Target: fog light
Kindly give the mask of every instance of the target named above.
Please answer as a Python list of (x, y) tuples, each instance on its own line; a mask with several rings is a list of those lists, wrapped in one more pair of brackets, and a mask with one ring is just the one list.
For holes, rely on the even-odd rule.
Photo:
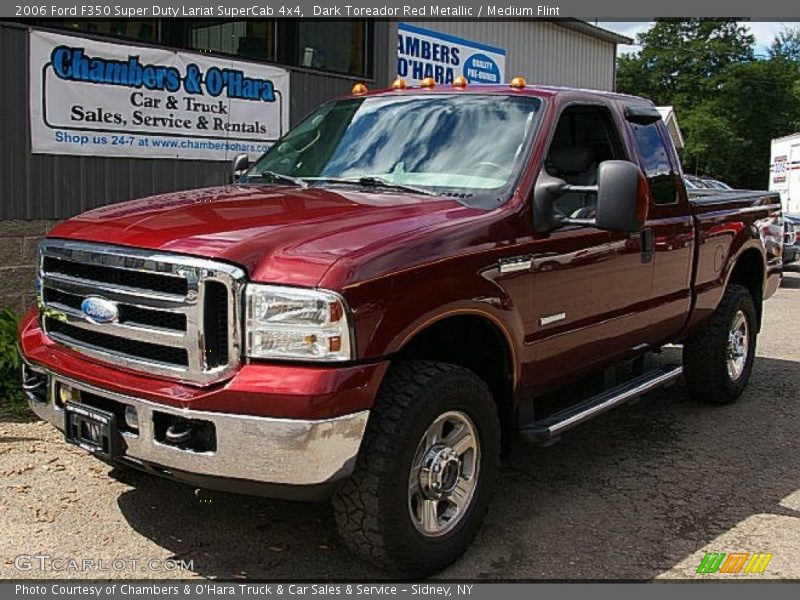
[(124, 413), (125, 422), (127, 426), (131, 429), (138, 431), (139, 427), (138, 420), (138, 415), (137, 411), (135, 407), (131, 405), (126, 405)]
[(80, 402), (80, 391), (67, 385), (61, 384), (59, 387), (59, 400), (62, 406), (68, 402)]

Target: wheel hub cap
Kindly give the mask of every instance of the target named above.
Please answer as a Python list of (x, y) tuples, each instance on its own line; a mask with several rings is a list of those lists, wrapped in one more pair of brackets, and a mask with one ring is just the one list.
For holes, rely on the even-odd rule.
[(462, 460), (451, 447), (442, 445), (432, 447), (424, 458), (420, 470), (420, 484), (423, 494), (429, 498), (439, 498), (449, 495), (454, 491), (462, 472)]
[(744, 371), (749, 351), (749, 335), (747, 318), (742, 311), (738, 311), (733, 319), (728, 338), (727, 357), (727, 368), (729, 377), (734, 381), (738, 379)]
[(480, 460), (480, 447), (477, 431), (469, 417), (461, 411), (452, 411), (440, 415), (426, 431), (419, 444), (409, 474), (408, 497), (409, 514), (416, 529), (427, 537), (439, 536), (451, 530), (465, 514), (473, 499), (478, 480)]

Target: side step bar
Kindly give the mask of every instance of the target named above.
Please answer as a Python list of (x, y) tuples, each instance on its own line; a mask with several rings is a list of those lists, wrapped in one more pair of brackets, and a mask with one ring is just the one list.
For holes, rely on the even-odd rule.
[(542, 420), (533, 422), (520, 428), (520, 434), (526, 439), (532, 442), (546, 444), (552, 441), (562, 433), (586, 421), (619, 405), (636, 399), (647, 392), (674, 382), (682, 373), (682, 366), (653, 370), (594, 396), (574, 406), (556, 413)]

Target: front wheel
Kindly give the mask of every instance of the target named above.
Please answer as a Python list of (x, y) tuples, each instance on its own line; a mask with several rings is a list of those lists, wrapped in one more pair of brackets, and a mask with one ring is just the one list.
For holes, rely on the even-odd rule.
[(334, 511), (340, 534), (351, 549), (394, 572), (418, 578), (436, 572), (460, 556), (478, 532), (486, 512), (499, 465), (500, 429), (495, 404), (485, 383), (471, 371), (454, 365), (429, 361), (411, 361), (393, 366), (382, 387), (373, 409), (354, 473), (334, 499)]
[(728, 404), (734, 402), (743, 392), (750, 378), (755, 356), (757, 333), (757, 317), (753, 299), (746, 287), (732, 283), (727, 289), (720, 304), (706, 327), (685, 341), (683, 353), (684, 374), (690, 394), (698, 401), (714, 404)]

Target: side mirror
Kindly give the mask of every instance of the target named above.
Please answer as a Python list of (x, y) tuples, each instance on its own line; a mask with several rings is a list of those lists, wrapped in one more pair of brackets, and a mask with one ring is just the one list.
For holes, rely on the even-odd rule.
[(604, 230), (634, 233), (642, 230), (646, 221), (648, 208), (648, 195), (646, 191), (646, 182), (639, 167), (630, 161), (610, 160), (600, 163), (598, 170), (597, 200), (595, 216), (596, 227)]
[[(597, 185), (571, 185), (562, 179), (550, 175), (543, 169), (536, 182), (533, 198), (533, 213), (536, 232), (546, 233), (564, 225), (590, 226), (605, 230), (631, 233), (641, 231), (646, 220), (648, 204), (648, 197), (645, 191), (646, 182), (638, 166), (628, 161), (614, 160), (601, 162), (598, 168)], [(596, 194), (597, 198), (594, 218), (590, 219), (571, 218), (555, 213), (555, 203), (558, 198), (568, 193)]]
[(250, 165), (249, 155), (243, 153), (236, 155), (232, 162), (231, 181), (235, 184), (244, 173), (249, 169)]

